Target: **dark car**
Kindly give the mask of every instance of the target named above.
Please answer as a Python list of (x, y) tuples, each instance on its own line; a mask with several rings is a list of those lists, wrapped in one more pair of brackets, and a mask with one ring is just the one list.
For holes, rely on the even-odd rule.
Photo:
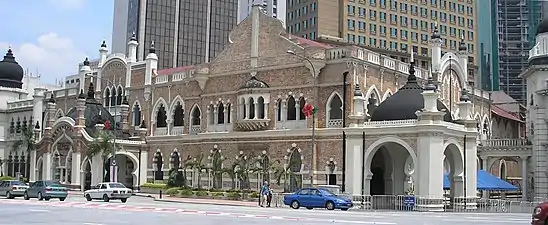
[(334, 194), (330, 191), (326, 189), (318, 188), (304, 188), (299, 190), (292, 194), (284, 196), (284, 204), (289, 206), (294, 209), (297, 209), (301, 207), (304, 207), (308, 209), (319, 208), (325, 208), (329, 210), (340, 209), (344, 211), (350, 209), (353, 205), (351, 200), (338, 196)]
[(36, 198), (39, 200), (44, 200), (48, 201), (52, 198), (57, 198), (61, 201), (63, 201), (67, 198), (68, 194), (68, 189), (62, 186), (58, 181), (48, 180), (42, 181), (36, 181), (25, 191), (24, 196), (24, 200), (28, 200), (31, 198)]
[(544, 225), (548, 224), (548, 202), (543, 202), (545, 203), (541, 203), (533, 209), (532, 216), (532, 220), (531, 224), (534, 225)]

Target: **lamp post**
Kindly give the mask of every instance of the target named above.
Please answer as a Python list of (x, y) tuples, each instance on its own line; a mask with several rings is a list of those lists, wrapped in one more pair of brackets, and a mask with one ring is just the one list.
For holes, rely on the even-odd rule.
[(0, 176), (4, 176), (3, 171), (3, 165), (5, 160), (1, 158), (0, 159)]
[[(116, 142), (116, 136), (115, 132), (117, 128), (116, 120), (114, 118), (114, 126), (112, 132), (113, 132), (114, 138), (112, 142), (113, 151), (113, 155), (110, 160), (110, 181), (113, 182), (117, 182), (117, 174), (114, 174), (118, 172), (117, 171), (116, 165), (117, 166), (115, 158), (116, 158), (116, 145), (115, 140)], [(95, 75), (92, 75), (86, 74), (86, 76), (93, 77), (99, 80), (105, 81), (110, 85), (114, 87), (116, 87), (116, 85), (110, 80), (106, 79), (102, 79), (102, 78)], [(114, 117), (115, 117), (117, 113), (117, 108), (115, 104), (114, 109)], [(107, 99), (108, 102), (111, 99)], [(123, 104), (123, 98), (121, 101), (122, 101)], [(117, 102), (116, 100), (115, 103)]]
[[(312, 148), (311, 155), (312, 153), (311, 160), (311, 168), (310, 177), (311, 185), (314, 186), (315, 161), (316, 154), (315, 145), (315, 127), (316, 119), (315, 112), (313, 112), (312, 115), (312, 122), (313, 120), (312, 129), (312, 137), (311, 150)], [(313, 74), (313, 87), (314, 97), (313, 102), (315, 108), (317, 105), (318, 94), (317, 89), (317, 83), (316, 70), (314, 65), (311, 60), (303, 56), (297, 54), (293, 51), (288, 49), (287, 53), (298, 57), (308, 62), (311, 66), (311, 67)]]

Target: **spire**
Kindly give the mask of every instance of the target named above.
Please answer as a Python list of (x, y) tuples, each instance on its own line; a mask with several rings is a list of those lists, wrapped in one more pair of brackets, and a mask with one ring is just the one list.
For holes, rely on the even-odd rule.
[(354, 92), (354, 96), (356, 97), (360, 96), (359, 97), (363, 96), (363, 95), (360, 88), (358, 83), (355, 84)]
[(437, 21), (434, 26), (434, 30), (432, 35), (431, 38), (432, 39), (440, 39), (441, 37), (440, 33), (439, 33)]
[(95, 99), (94, 94), (94, 87), (93, 82), (90, 82), (88, 89), (87, 98), (88, 99)]
[(80, 99), (85, 99), (84, 91), (82, 88), (78, 97)]
[(101, 48), (107, 48), (107, 45), (105, 40), (104, 39), (101, 45)]
[(468, 95), (468, 91), (466, 89), (462, 89), (460, 98), (458, 99), (462, 102), (468, 102), (470, 101), (470, 97)]
[(137, 41), (135, 30), (132, 34), (131, 39), (130, 37), (130, 41)]
[(415, 71), (414, 67), (415, 63), (414, 58), (414, 50), (412, 47), (411, 53), (409, 69), (409, 73), (407, 82), (404, 86), (400, 88), (400, 90), (407, 89), (421, 89), (422, 91), (422, 87), (418, 85), (416, 76), (415, 75)]
[(464, 34), (462, 34), (459, 44), (459, 46), (458, 50), (461, 51), (467, 51), (467, 47), (465, 42), (464, 41)]
[(430, 76), (427, 81), (427, 83), (424, 89), (424, 90), (431, 91), (435, 91), (436, 89), (436, 87), (433, 81), (433, 78)]
[(36, 123), (34, 127), (37, 131), (38, 130), (40, 129), (39, 121), (36, 121)]
[(86, 57), (83, 63), (84, 66), (89, 66), (90, 64), (89, 59), (88, 61), (88, 57)]
[(145, 120), (143, 119), (139, 127), (139, 128), (144, 129), (148, 128), (146, 126)]
[(55, 103), (54, 93), (52, 91), (52, 93), (49, 100), (47, 101), (50, 103)]
[(152, 41), (149, 49), (149, 53), (154, 53), (154, 55), (156, 51), (155, 48), (155, 43), (156, 42)]

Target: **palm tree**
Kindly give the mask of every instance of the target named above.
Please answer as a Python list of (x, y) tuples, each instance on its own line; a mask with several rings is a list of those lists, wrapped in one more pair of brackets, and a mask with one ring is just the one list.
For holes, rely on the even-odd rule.
[(87, 155), (90, 160), (95, 156), (99, 154), (101, 155), (102, 162), (104, 163), (110, 156), (115, 157), (115, 151), (116, 147), (115, 142), (115, 138), (114, 134), (100, 130), (98, 130), (93, 141), (88, 145), (87, 154)]
[(282, 178), (284, 182), (284, 192), (285, 192), (289, 191), (290, 187), (290, 181), (294, 181), (297, 186), (300, 186), (300, 182), (297, 178), (297, 174), (292, 171), (291, 168), (299, 162), (295, 160), (290, 160), (288, 165), (281, 165), (274, 166), (274, 171), (273, 176), (274, 174), (276, 182), (279, 186), (280, 185)]
[[(35, 151), (37, 146), (34, 131), (32, 126), (27, 126), (26, 129), (21, 129), (21, 138), (13, 143), (12, 147), (12, 151), (16, 151), (22, 148), (26, 150), (28, 156), (29, 155), (31, 151)], [(27, 177), (27, 174), (24, 174), (25, 177)], [(31, 171), (27, 171), (28, 174)], [(27, 162), (30, 163), (32, 162)]]
[(192, 162), (189, 162), (188, 166), (193, 170), (194, 170), (198, 172), (197, 179), (197, 188), (201, 188), (201, 179), (202, 173), (204, 170), (208, 170), (208, 169), (204, 164), (203, 162), (204, 158), (204, 154), (202, 153), (201, 152), (199, 156), (192, 159)]

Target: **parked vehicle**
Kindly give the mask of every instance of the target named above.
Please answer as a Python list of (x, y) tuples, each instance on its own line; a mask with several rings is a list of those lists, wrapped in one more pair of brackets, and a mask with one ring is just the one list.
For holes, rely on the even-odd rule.
[(36, 198), (39, 200), (44, 200), (48, 201), (52, 198), (57, 198), (61, 201), (64, 201), (68, 196), (68, 188), (63, 187), (58, 181), (50, 180), (40, 180), (35, 182), (25, 191), (24, 196), (24, 200), (28, 200), (31, 198)]
[(541, 203), (534, 208), (532, 214), (532, 220), (531, 225), (544, 225), (548, 224), (548, 202), (544, 202), (542, 203)]
[(345, 211), (352, 207), (353, 205), (351, 200), (338, 196), (334, 194), (330, 191), (326, 189), (320, 188), (302, 188), (294, 193), (289, 195), (284, 196), (284, 204), (289, 206), (294, 209), (299, 209), (300, 207), (304, 207), (308, 209), (319, 208), (325, 208), (329, 210), (340, 209)]
[(126, 200), (132, 196), (132, 190), (124, 186), (123, 184), (114, 182), (107, 182), (105, 183), (100, 183), (95, 186), (90, 190), (84, 191), (84, 195), (87, 201), (91, 201), (95, 199), (101, 199), (105, 202), (109, 202), (112, 199), (119, 199), (124, 203), (128, 201)]
[(30, 187), (25, 183), (21, 181), (17, 180), (4, 180), (6, 181), (1, 181), (0, 186), (0, 196), (4, 196), (9, 199), (12, 199), (16, 197), (20, 197), (24, 196), (25, 191)]

